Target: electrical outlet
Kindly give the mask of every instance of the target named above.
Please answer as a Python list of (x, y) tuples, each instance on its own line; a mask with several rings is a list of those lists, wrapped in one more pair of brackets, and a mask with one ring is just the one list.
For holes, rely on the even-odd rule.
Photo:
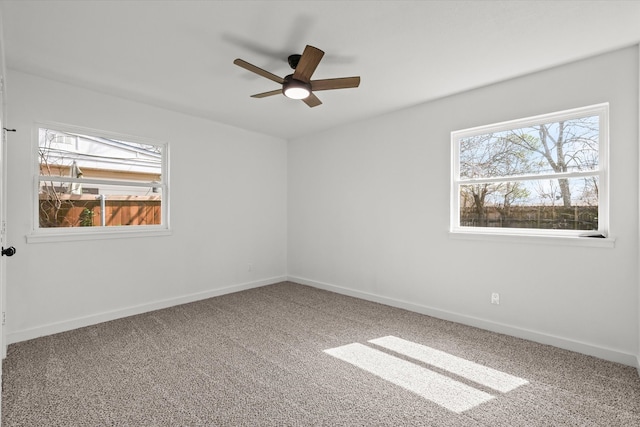
[(494, 304), (499, 305), (500, 301), (500, 297), (499, 293), (492, 293), (491, 296), (491, 304)]
[(252, 272), (253, 270), (253, 263), (248, 263), (247, 268), (247, 272)]

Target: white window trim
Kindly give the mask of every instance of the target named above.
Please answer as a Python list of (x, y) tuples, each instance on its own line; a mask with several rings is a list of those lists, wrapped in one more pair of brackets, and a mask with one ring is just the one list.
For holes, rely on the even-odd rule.
[[(34, 123), (32, 130), (32, 144), (31, 148), (33, 181), (32, 188), (32, 225), (30, 233), (26, 235), (26, 243), (38, 243), (72, 241), (80, 241), (121, 238), (131, 238), (161, 236), (171, 235), (169, 200), (170, 189), (169, 160), (169, 144), (158, 140), (101, 130), (53, 122), (44, 122), (40, 121)], [(162, 147), (162, 182), (153, 186), (162, 187), (161, 217), (162, 225), (127, 226), (39, 228), (39, 202), (38, 198), (40, 175), (38, 152), (39, 146), (38, 135), (40, 127), (57, 130), (64, 132), (77, 133), (158, 146)], [(114, 183), (103, 180), (84, 178), (83, 183)], [(74, 180), (64, 177), (59, 177), (61, 181), (72, 181)], [(148, 183), (134, 183), (138, 186), (146, 186)]]
[[(485, 240), (508, 242), (542, 243), (546, 244), (559, 245), (602, 247), (615, 247), (615, 238), (609, 236), (609, 103), (603, 103), (594, 105), (492, 124), (452, 132), (450, 142), (452, 166), (450, 194), (450, 225), (449, 236), (454, 239)], [(472, 183), (472, 180), (459, 181), (460, 168), (459, 163), (459, 140), (466, 137), (510, 129), (520, 128), (547, 122), (572, 119), (590, 115), (600, 115), (599, 156), (599, 199), (598, 230), (592, 232), (581, 230), (555, 230), (487, 227), (460, 227), (460, 200), (458, 187), (462, 183)], [(522, 176), (516, 179), (539, 178), (556, 178), (558, 174), (546, 175)], [(581, 176), (582, 172), (562, 174), (568, 177)], [(594, 234), (600, 234), (606, 237), (586, 237)], [(490, 179), (482, 179), (483, 183)], [(497, 181), (505, 179), (500, 177)]]

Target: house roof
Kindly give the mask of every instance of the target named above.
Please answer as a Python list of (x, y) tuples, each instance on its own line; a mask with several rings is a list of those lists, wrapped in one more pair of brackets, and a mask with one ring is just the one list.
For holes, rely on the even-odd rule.
[[(193, 1), (5, 1), (0, 1), (7, 63), (10, 68), (266, 134), (289, 139), (404, 108), (438, 98), (637, 43), (640, 39), (640, 1)], [(323, 105), (313, 108), (279, 95), (257, 100), (250, 95), (279, 88), (277, 84), (232, 64), (238, 57), (282, 77), (291, 72), (286, 60), (289, 54), (301, 52), (308, 43), (327, 52), (314, 74), (314, 79), (361, 75), (360, 88), (319, 92)]]

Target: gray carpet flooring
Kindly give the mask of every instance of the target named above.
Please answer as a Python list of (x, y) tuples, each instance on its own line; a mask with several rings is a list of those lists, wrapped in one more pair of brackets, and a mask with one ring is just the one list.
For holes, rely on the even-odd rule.
[(2, 426), (481, 426), (640, 426), (640, 380), (636, 370), (630, 367), (567, 351), (297, 284), (285, 282), (161, 310), (10, 345), (3, 366)]

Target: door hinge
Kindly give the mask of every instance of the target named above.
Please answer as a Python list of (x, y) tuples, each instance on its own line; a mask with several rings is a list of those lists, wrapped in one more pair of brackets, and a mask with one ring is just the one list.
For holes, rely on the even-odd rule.
[(5, 325), (6, 323), (6, 312), (3, 311), (2, 314), (2, 325)]

